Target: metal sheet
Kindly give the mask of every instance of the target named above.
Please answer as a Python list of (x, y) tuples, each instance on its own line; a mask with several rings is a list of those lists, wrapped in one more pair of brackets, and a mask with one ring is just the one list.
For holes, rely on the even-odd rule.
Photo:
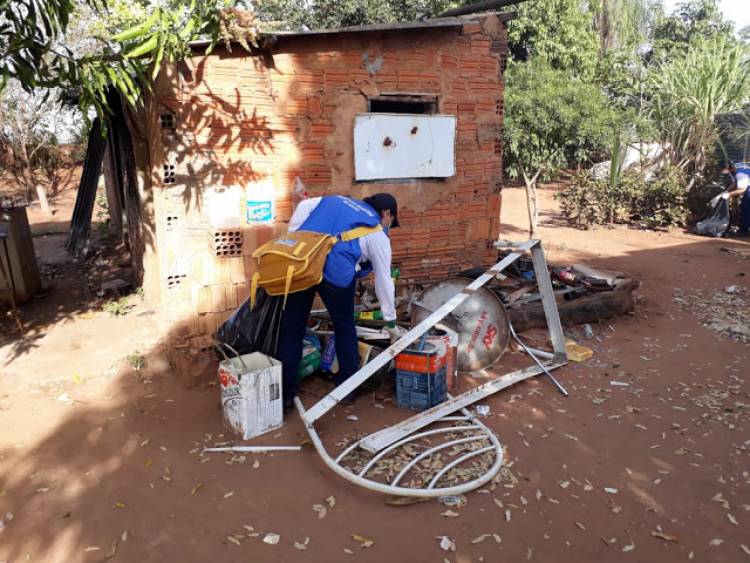
[[(508, 315), (502, 303), (495, 293), (485, 288), (479, 288), (463, 303), (447, 316), (443, 322), (459, 334), (458, 357), (459, 370), (464, 372), (485, 369), (497, 362), (503, 355), (510, 338)], [(463, 278), (450, 278), (436, 283), (424, 290), (418, 300), (421, 306), (416, 306), (415, 321), (420, 322), (454, 295), (463, 291), (474, 280)]]
[(357, 115), (355, 119), (354, 135), (355, 157), (355, 180), (366, 180), (441, 177), (449, 177), (455, 175), (455, 152), (456, 116), (443, 115), (369, 113)]

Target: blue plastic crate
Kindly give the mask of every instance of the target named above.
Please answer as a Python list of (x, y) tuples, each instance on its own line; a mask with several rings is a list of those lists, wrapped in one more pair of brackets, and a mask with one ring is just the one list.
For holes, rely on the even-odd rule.
[(427, 409), (445, 401), (447, 393), (446, 370), (444, 366), (436, 373), (431, 374), (417, 373), (400, 370), (396, 370), (396, 384), (397, 406), (419, 411)]

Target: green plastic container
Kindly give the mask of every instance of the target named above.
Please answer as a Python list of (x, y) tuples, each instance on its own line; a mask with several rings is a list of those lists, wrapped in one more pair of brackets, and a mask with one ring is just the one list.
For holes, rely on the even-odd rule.
[(299, 366), (297, 375), (299, 380), (302, 380), (312, 375), (320, 369), (321, 365), (321, 354), (318, 349), (311, 345), (308, 344), (304, 346), (302, 359)]

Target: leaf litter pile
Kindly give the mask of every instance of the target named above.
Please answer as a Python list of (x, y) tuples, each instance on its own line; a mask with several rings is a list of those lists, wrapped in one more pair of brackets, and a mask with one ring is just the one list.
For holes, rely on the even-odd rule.
[[(398, 486), (413, 488), (425, 488), (443, 468), (469, 453), (488, 447), (491, 443), (485, 434), (462, 431), (455, 431), (429, 436), (408, 442), (392, 450), (377, 460), (364, 476), (369, 479), (389, 483), (413, 460), (431, 449), (451, 441), (472, 437), (474, 440), (457, 444), (440, 449), (419, 460), (399, 482)], [(496, 453), (493, 449), (461, 462), (447, 471), (434, 486), (439, 487), (451, 487), (472, 481), (486, 474), (495, 461)], [(340, 461), (343, 468), (358, 475), (372, 459), (376, 455), (359, 448), (355, 448)], [(360, 434), (350, 434), (343, 437), (335, 446), (345, 449), (365, 437)]]

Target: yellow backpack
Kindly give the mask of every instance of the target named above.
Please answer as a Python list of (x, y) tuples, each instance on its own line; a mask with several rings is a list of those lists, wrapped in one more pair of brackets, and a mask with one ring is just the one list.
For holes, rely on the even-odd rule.
[(338, 241), (348, 242), (382, 230), (381, 224), (373, 227), (359, 227), (342, 233), (338, 236), (306, 231), (294, 231), (270, 241), (259, 248), (252, 254), (257, 269), (252, 277), (250, 294), (251, 306), (254, 306), (256, 294), (258, 287), (265, 289), (268, 294), (274, 296), (284, 295), (284, 306), (288, 294), (306, 290), (320, 283), (323, 278), (323, 272), (328, 255)]

